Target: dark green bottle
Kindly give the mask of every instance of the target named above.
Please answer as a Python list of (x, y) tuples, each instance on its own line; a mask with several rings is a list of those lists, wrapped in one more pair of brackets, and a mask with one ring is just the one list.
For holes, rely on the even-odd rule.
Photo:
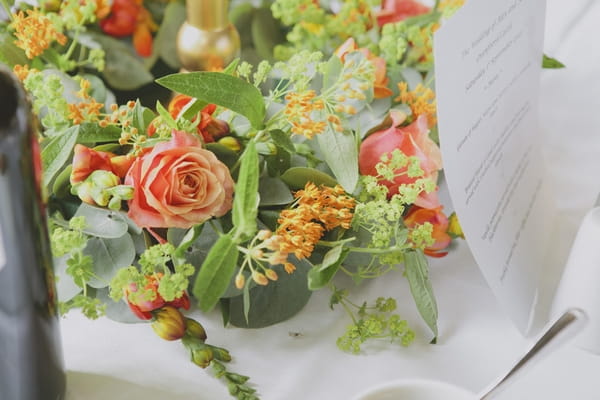
[(14, 75), (0, 64), (0, 400), (57, 400), (65, 398), (66, 379), (64, 371), (57, 312), (56, 296), (45, 211), (40, 191), (41, 168), (37, 141), (33, 131), (31, 111), (19, 81), (15, 79)]

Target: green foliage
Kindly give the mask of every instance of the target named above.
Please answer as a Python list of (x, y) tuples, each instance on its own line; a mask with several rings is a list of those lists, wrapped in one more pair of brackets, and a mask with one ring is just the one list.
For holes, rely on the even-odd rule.
[(260, 129), (263, 125), (265, 114), (265, 106), (261, 93), (252, 85), (241, 79), (225, 74), (214, 72), (193, 72), (182, 74), (173, 74), (157, 79), (158, 83), (176, 92), (189, 95), (209, 103), (220, 105), (238, 113), (246, 117), (255, 129)]
[(545, 54), (544, 53), (542, 63), (542, 67), (548, 69), (558, 69), (565, 68), (565, 65), (557, 59), (550, 57)]
[(427, 261), (422, 251), (408, 251), (405, 255), (406, 276), (408, 280), (411, 292), (416, 304), (418, 310), (424, 320), (432, 331), (434, 335), (432, 342), (436, 341), (438, 334), (437, 322), (438, 314), (437, 305), (429, 277)]
[(250, 141), (241, 158), (241, 163), (238, 178), (235, 187), (235, 194), (232, 211), (233, 224), (235, 229), (234, 240), (246, 241), (256, 233), (257, 229), (256, 219), (258, 210), (257, 206), (259, 202), (258, 194), (259, 178), (259, 164), (258, 155), (254, 141)]

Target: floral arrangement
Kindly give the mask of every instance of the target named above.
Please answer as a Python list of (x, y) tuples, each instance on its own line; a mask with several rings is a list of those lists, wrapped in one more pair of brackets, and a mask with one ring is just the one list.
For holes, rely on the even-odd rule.
[[(229, 351), (208, 343), (202, 323), (185, 315), (192, 306), (206, 312), (220, 306), (225, 324), (258, 329), (292, 317), (304, 307), (314, 290), (331, 290), (330, 307), (342, 306), (352, 321), (337, 341), (340, 348), (357, 354), (366, 340), (385, 337), (406, 347), (415, 337), (407, 322), (395, 313), (395, 299), (378, 298), (370, 302), (351, 301), (351, 288), (339, 286), (336, 275), (349, 275), (356, 285), (402, 267), (419, 313), (437, 338), (437, 305), (428, 276), (427, 256), (444, 257), (452, 239), (462, 234), (454, 216), (446, 217), (437, 195), (441, 156), (437, 142), (436, 111), (432, 73), (432, 33), (462, 2), (442, 0), (430, 8), (413, 0), (347, 1), (326, 8), (311, 0), (274, 0), (269, 9), (284, 41), (271, 44), (272, 58), (254, 65), (238, 59), (222, 71), (178, 73), (158, 77), (157, 83), (176, 94), (168, 101), (145, 104), (135, 98), (118, 105), (111, 90), (121, 69), (160, 58), (173, 61), (159, 44), (172, 28), (175, 2), (154, 7), (140, 0), (68, 1), (43, 3), (38, 6), (4, 4), (8, 18), (0, 24), (0, 62), (9, 65), (24, 84), (39, 120), (43, 186), (46, 193), (61, 313), (77, 308), (92, 319), (102, 315), (124, 322), (147, 321), (162, 339), (181, 340), (196, 365), (212, 368), (236, 399), (258, 398), (245, 376), (228, 371)], [(236, 19), (263, 18), (258, 10), (241, 3)], [(264, 52), (265, 44), (256, 41), (251, 45)], [(121, 46), (129, 46), (125, 57)]]

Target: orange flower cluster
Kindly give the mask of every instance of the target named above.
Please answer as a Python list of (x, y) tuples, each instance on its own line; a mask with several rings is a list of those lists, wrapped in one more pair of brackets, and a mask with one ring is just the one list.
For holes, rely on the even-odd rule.
[(13, 71), (19, 80), (23, 82), (29, 75), (30, 73), (35, 72), (39, 72), (38, 70), (34, 68), (30, 69), (29, 65), (25, 64), (26, 65), (21, 65), (17, 64), (13, 67)]
[(315, 90), (309, 90), (302, 93), (289, 93), (285, 98), (287, 102), (285, 107), (284, 114), (287, 118), (288, 122), (292, 125), (292, 133), (302, 135), (310, 139), (324, 131), (326, 127), (326, 122), (322, 121), (314, 121), (311, 115), (313, 111), (324, 110), (324, 103), (321, 99), (315, 100), (316, 94)]
[(436, 105), (435, 94), (431, 89), (419, 84), (417, 86), (413, 91), (408, 91), (408, 86), (406, 82), (399, 82), (398, 86), (400, 90), (400, 95), (395, 100), (406, 104), (410, 107), (415, 118), (421, 115), (425, 115), (427, 118), (429, 126), (434, 126), (437, 120), (436, 113)]
[(90, 83), (88, 80), (82, 78), (80, 81), (80, 90), (75, 95), (83, 101), (69, 105), (69, 113), (68, 118), (73, 121), (73, 124), (80, 124), (86, 121), (90, 122), (97, 121), (103, 104), (98, 102), (89, 95)]
[(62, 45), (66, 44), (67, 38), (64, 34), (58, 31), (50, 19), (36, 9), (26, 10), (27, 16), (23, 11), (19, 11), (14, 17), (11, 26), (15, 31), (16, 40), (15, 44), (25, 51), (26, 56), (31, 59), (41, 54), (55, 41)]
[[(299, 259), (305, 258), (311, 255), (315, 245), (320, 239), (326, 230), (331, 230), (339, 226), (345, 229), (349, 229), (353, 216), (353, 210), (355, 206), (355, 200), (346, 194), (343, 188), (339, 185), (334, 188), (324, 186), (318, 187), (315, 184), (308, 182), (303, 190), (299, 190), (295, 194), (296, 202), (294, 207), (281, 212), (275, 237), (278, 239), (274, 242), (280, 255), (286, 258), (288, 254), (293, 254)], [(289, 263), (284, 263), (284, 267), (288, 273), (296, 269)]]

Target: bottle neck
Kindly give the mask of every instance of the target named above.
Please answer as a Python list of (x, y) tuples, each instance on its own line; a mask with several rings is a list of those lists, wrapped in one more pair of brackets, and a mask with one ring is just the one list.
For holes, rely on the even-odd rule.
[(191, 25), (199, 29), (206, 31), (219, 31), (225, 29), (229, 24), (228, 12), (229, 8), (229, 0), (186, 0), (187, 18), (187, 22)]

